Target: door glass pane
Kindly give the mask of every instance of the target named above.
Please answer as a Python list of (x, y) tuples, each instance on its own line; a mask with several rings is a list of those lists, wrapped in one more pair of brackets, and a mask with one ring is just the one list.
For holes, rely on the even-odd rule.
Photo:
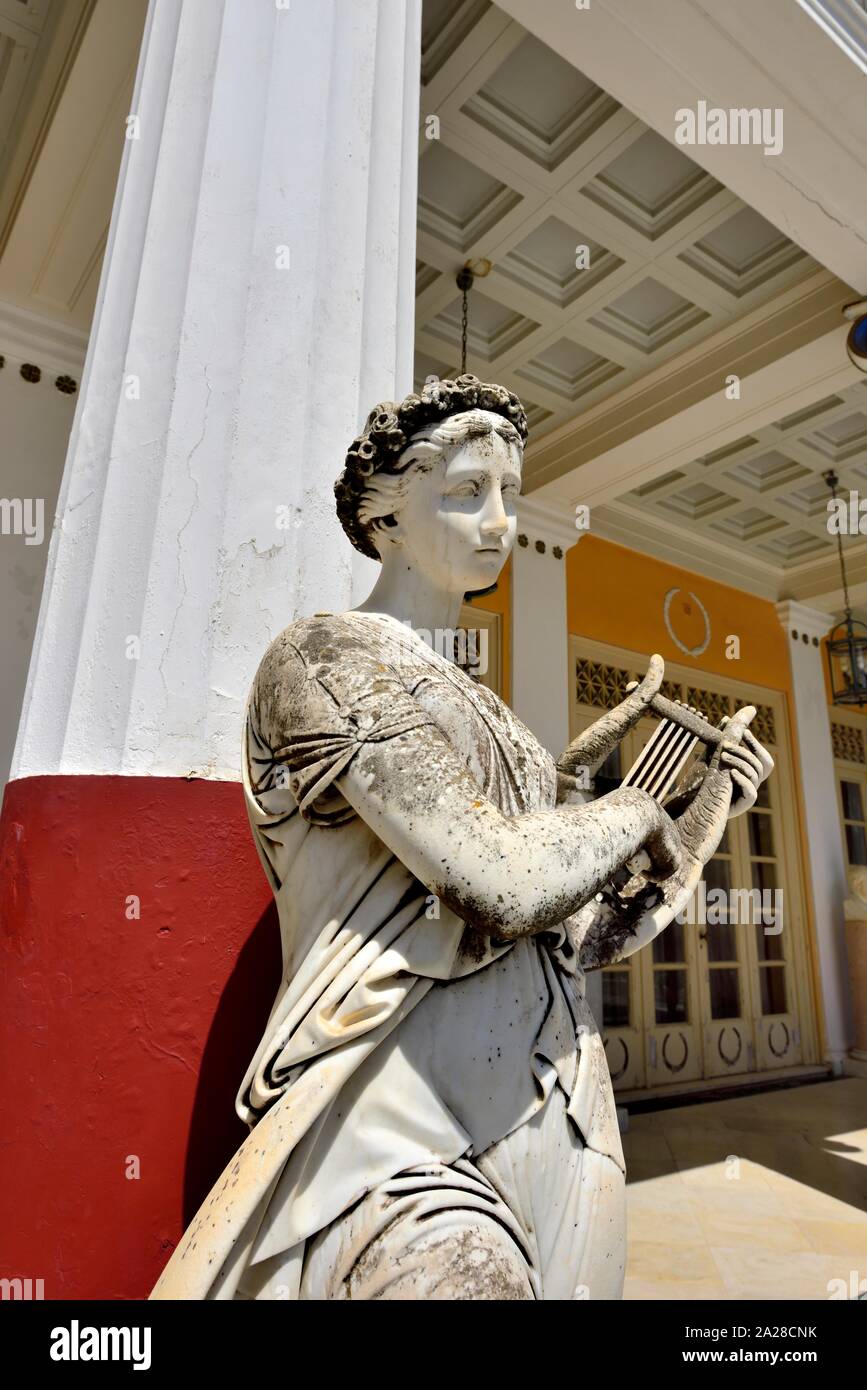
[(731, 862), (725, 859), (712, 858), (704, 868), (706, 932), (705, 938), (709, 961), (737, 960), (736, 934), (734, 924), (729, 924), (729, 911), (731, 879)]
[(749, 827), (750, 851), (752, 855), (768, 857), (774, 857), (775, 853), (771, 815), (767, 812), (755, 811), (750, 811), (747, 818)]
[(784, 957), (782, 934), (766, 934), (765, 925), (757, 922), (756, 927), (757, 956), (760, 961), (782, 961)]
[(715, 1019), (732, 1018), (741, 1016), (738, 970), (734, 968), (713, 968), (709, 973), (711, 1017)]
[(783, 906), (783, 895), (778, 886), (777, 869), (774, 863), (752, 861), (751, 866), (752, 886), (762, 895), (758, 902), (754, 901), (750, 911), (750, 920), (758, 921), (760, 915), (767, 926), (782, 920)]
[(843, 780), (841, 784), (844, 818), (863, 822), (864, 818), (860, 786), (856, 783)]
[(652, 941), (653, 961), (659, 963), (672, 963), (685, 961), (684, 925), (674, 919), (666, 929)]
[(770, 808), (771, 804), (770, 795), (770, 779), (766, 779), (760, 786), (757, 793), (757, 799), (755, 805), (759, 807)]
[(759, 973), (761, 985), (761, 1006), (763, 1015), (780, 1014), (787, 1012), (786, 1003), (786, 984), (784, 967), (770, 965), (760, 967)]
[(687, 982), (685, 969), (663, 969), (654, 972), (654, 992), (656, 1024), (687, 1022)]
[(709, 962), (738, 960), (736, 929), (734, 924), (722, 922), (718, 925), (708, 925), (706, 940)]
[(604, 970), (602, 976), (602, 1009), (603, 1027), (613, 1028), (630, 1026), (630, 1011), (629, 970)]
[[(714, 857), (705, 866), (703, 876), (707, 886), (708, 893), (713, 889), (722, 889), (727, 895), (731, 882), (731, 866), (729, 861)], [(724, 920), (723, 915), (720, 920)]]
[(623, 773), (621, 770), (621, 749), (620, 745), (616, 745), (597, 770), (596, 776), (613, 779), (618, 781), (622, 779)]
[(862, 825), (847, 824), (845, 828), (849, 865), (867, 865), (867, 839), (865, 839), (865, 831)]

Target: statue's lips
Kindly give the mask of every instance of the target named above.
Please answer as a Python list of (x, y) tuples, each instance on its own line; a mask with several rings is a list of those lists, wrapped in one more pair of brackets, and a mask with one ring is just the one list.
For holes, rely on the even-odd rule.
[(496, 555), (500, 555), (504, 553), (503, 549), (500, 547), (481, 547), (476, 549), (476, 553), (481, 554)]

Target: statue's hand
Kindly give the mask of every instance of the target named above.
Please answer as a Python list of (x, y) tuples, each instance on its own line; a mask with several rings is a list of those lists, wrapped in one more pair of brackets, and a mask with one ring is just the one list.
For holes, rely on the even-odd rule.
[[(736, 794), (742, 802), (743, 811), (755, 803), (758, 787), (773, 766), (770, 756), (748, 731), (747, 724), (755, 715), (754, 707), (746, 707), (726, 722), (727, 736), (717, 747), (706, 767), (698, 790), (683, 813), (676, 820), (685, 855), (703, 866), (716, 851), (731, 815), (741, 813), (733, 808)], [(744, 746), (748, 735), (758, 752)]]
[(629, 787), (618, 789), (608, 794), (606, 800), (621, 801), (630, 808), (636, 803), (646, 826), (645, 837), (638, 851), (626, 865), (633, 873), (643, 873), (646, 878), (654, 882), (666, 880), (677, 872), (682, 862), (682, 843), (678, 825), (649, 793), (637, 788)]
[(660, 689), (664, 674), (664, 662), (660, 655), (655, 654), (650, 657), (648, 670), (643, 680), (612, 710), (608, 711), (573, 741), (557, 762), (558, 771), (573, 775), (578, 768), (587, 768), (591, 776), (630, 730), (647, 711), (654, 696)]
[[(756, 802), (759, 788), (774, 769), (774, 761), (770, 754), (747, 727), (743, 727), (740, 744), (729, 737), (720, 745), (718, 763), (729, 770), (732, 782), (732, 792), (727, 819), (732, 819), (750, 809)], [(688, 770), (684, 780), (665, 807), (672, 816), (679, 819), (700, 790), (708, 773), (709, 766), (706, 756), (695, 761)], [(732, 722), (725, 716), (720, 727), (728, 727)]]
[[(729, 815), (729, 819), (742, 814), (755, 804), (759, 787), (773, 771), (774, 761), (769, 753), (746, 726), (739, 744), (731, 745), (726, 741), (721, 746), (721, 763), (730, 769), (733, 786)], [(729, 726), (730, 722), (726, 716), (721, 722), (721, 727)]]

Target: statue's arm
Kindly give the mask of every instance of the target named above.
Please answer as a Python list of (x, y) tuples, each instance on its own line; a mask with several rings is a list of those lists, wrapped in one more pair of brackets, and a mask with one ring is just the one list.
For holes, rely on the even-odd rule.
[(594, 803), (506, 817), (490, 802), (445, 737), (434, 726), (424, 726), (385, 741), (365, 743), (335, 783), (347, 801), (420, 881), (469, 924), (500, 939), (511, 939), (555, 926), (587, 903), (641, 849), (647, 853), (653, 878), (665, 878), (677, 869), (680, 851), (677, 834), (669, 817), (648, 794), (633, 788), (618, 790)]
[(663, 883), (651, 884), (640, 874), (628, 885), (629, 895), (619, 900), (610, 892), (603, 892), (601, 900), (595, 899), (588, 903), (566, 923), (568, 935), (583, 969), (590, 971), (620, 962), (650, 943), (664, 930), (687, 903), (698, 885), (704, 865), (685, 852), (674, 874)]
[(647, 713), (653, 698), (661, 687), (664, 671), (664, 663), (658, 654), (650, 656), (648, 670), (643, 680), (617, 705), (603, 714), (568, 746), (557, 760), (560, 799), (565, 801), (571, 790), (569, 783), (579, 770), (591, 777), (634, 725)]

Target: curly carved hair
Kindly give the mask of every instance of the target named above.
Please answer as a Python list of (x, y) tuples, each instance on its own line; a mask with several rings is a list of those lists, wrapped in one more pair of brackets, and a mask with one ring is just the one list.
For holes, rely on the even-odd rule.
[(344, 469), (334, 486), (338, 517), (353, 546), (371, 559), (381, 558), (372, 541), (370, 526), (359, 517), (359, 508), (366, 489), (374, 473), (382, 472), (394, 475), (402, 473), (401, 456), (416, 433), (453, 415), (476, 409), (499, 414), (513, 425), (524, 444), (528, 435), (526, 416), (519, 397), (501, 385), (483, 382), (471, 374), (464, 374), (453, 380), (441, 379), (426, 384), (420, 394), (409, 394), (401, 403), (383, 402), (370, 412), (362, 432), (353, 442), (347, 453)]

